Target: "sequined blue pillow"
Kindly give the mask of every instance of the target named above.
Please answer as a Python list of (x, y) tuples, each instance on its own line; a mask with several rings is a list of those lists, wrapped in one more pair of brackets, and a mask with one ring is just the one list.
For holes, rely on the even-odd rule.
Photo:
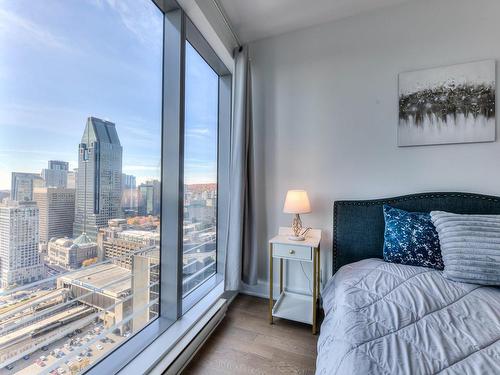
[(383, 256), (385, 261), (395, 263), (416, 266), (428, 267), (440, 270), (444, 268), (440, 247), (438, 234), (432, 222), (430, 213), (410, 212), (385, 205), (383, 208), (385, 223), (384, 243)]

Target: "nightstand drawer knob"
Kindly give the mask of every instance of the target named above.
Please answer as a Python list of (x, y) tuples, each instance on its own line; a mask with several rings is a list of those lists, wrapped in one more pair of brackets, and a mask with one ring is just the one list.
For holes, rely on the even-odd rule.
[(295, 255), (295, 250), (290, 249), (289, 252), (289, 254), (293, 255), (294, 253)]

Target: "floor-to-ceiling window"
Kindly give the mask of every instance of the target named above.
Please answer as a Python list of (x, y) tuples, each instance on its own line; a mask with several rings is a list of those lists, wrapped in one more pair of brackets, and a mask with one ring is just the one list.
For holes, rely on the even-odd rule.
[(223, 277), (221, 238), (227, 229), (223, 208), (218, 210), (218, 200), (226, 194), (224, 173), (227, 169), (231, 76), (205, 40), (174, 1), (129, 0), (117, 1), (96, 0), (78, 1), (48, 0), (35, 2), (20, 0), (0, 4), (0, 367), (15, 373), (81, 373), (91, 369), (117, 369), (162, 333)]
[(183, 225), (183, 296), (187, 295), (216, 272), (217, 240), (217, 177), (218, 121), (219, 76), (188, 41), (186, 41), (185, 78), (185, 99), (184, 154), (184, 202)]

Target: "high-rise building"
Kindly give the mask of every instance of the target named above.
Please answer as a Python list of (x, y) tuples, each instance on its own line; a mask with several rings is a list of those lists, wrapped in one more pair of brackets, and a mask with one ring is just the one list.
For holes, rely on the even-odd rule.
[(138, 189), (139, 207), (139, 215), (159, 215), (160, 213), (161, 185), (160, 181), (156, 180), (151, 180), (139, 185)]
[(11, 200), (16, 201), (31, 201), (33, 198), (33, 189), (36, 187), (41, 187), (45, 186), (44, 181), (41, 176), (35, 173), (12, 172), (11, 179)]
[(0, 288), (6, 288), (16, 285), (21, 285), (43, 279), (44, 267), (38, 251), (39, 239), (39, 230), (38, 226), (39, 214), (39, 210), (35, 202), (25, 201), (20, 202), (12, 201), (7, 201), (0, 206)]
[(89, 116), (79, 147), (79, 161), (76, 187), (75, 220), (73, 228), (73, 236), (78, 237), (84, 232), (95, 241), (99, 228), (105, 227), (110, 219), (120, 217), (121, 213), (122, 161), (122, 149), (114, 123)]
[(42, 170), (41, 175), (45, 182), (45, 187), (67, 187), (67, 178), (69, 166), (68, 162), (54, 160), (50, 160), (48, 163), (48, 168)]
[(68, 171), (67, 176), (67, 188), (76, 189), (76, 182), (78, 170), (76, 167), (73, 171)]
[(73, 232), (73, 228), (75, 209), (75, 189), (46, 187), (47, 188), (34, 188), (33, 199), (37, 204), (39, 209), (39, 226), (40, 242), (46, 244), (52, 237), (71, 237)]
[(121, 201), (123, 211), (125, 215), (129, 216), (132, 214), (137, 214), (137, 194), (136, 181), (136, 177), (132, 175), (122, 174), (122, 203)]

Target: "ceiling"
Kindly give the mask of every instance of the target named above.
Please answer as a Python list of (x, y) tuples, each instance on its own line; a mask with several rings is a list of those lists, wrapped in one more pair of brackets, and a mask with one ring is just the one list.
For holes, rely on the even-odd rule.
[(250, 42), (295, 30), (354, 15), (359, 13), (376, 9), (381, 7), (403, 3), (411, 0), (217, 0), (224, 10), (235, 32), (242, 43)]

